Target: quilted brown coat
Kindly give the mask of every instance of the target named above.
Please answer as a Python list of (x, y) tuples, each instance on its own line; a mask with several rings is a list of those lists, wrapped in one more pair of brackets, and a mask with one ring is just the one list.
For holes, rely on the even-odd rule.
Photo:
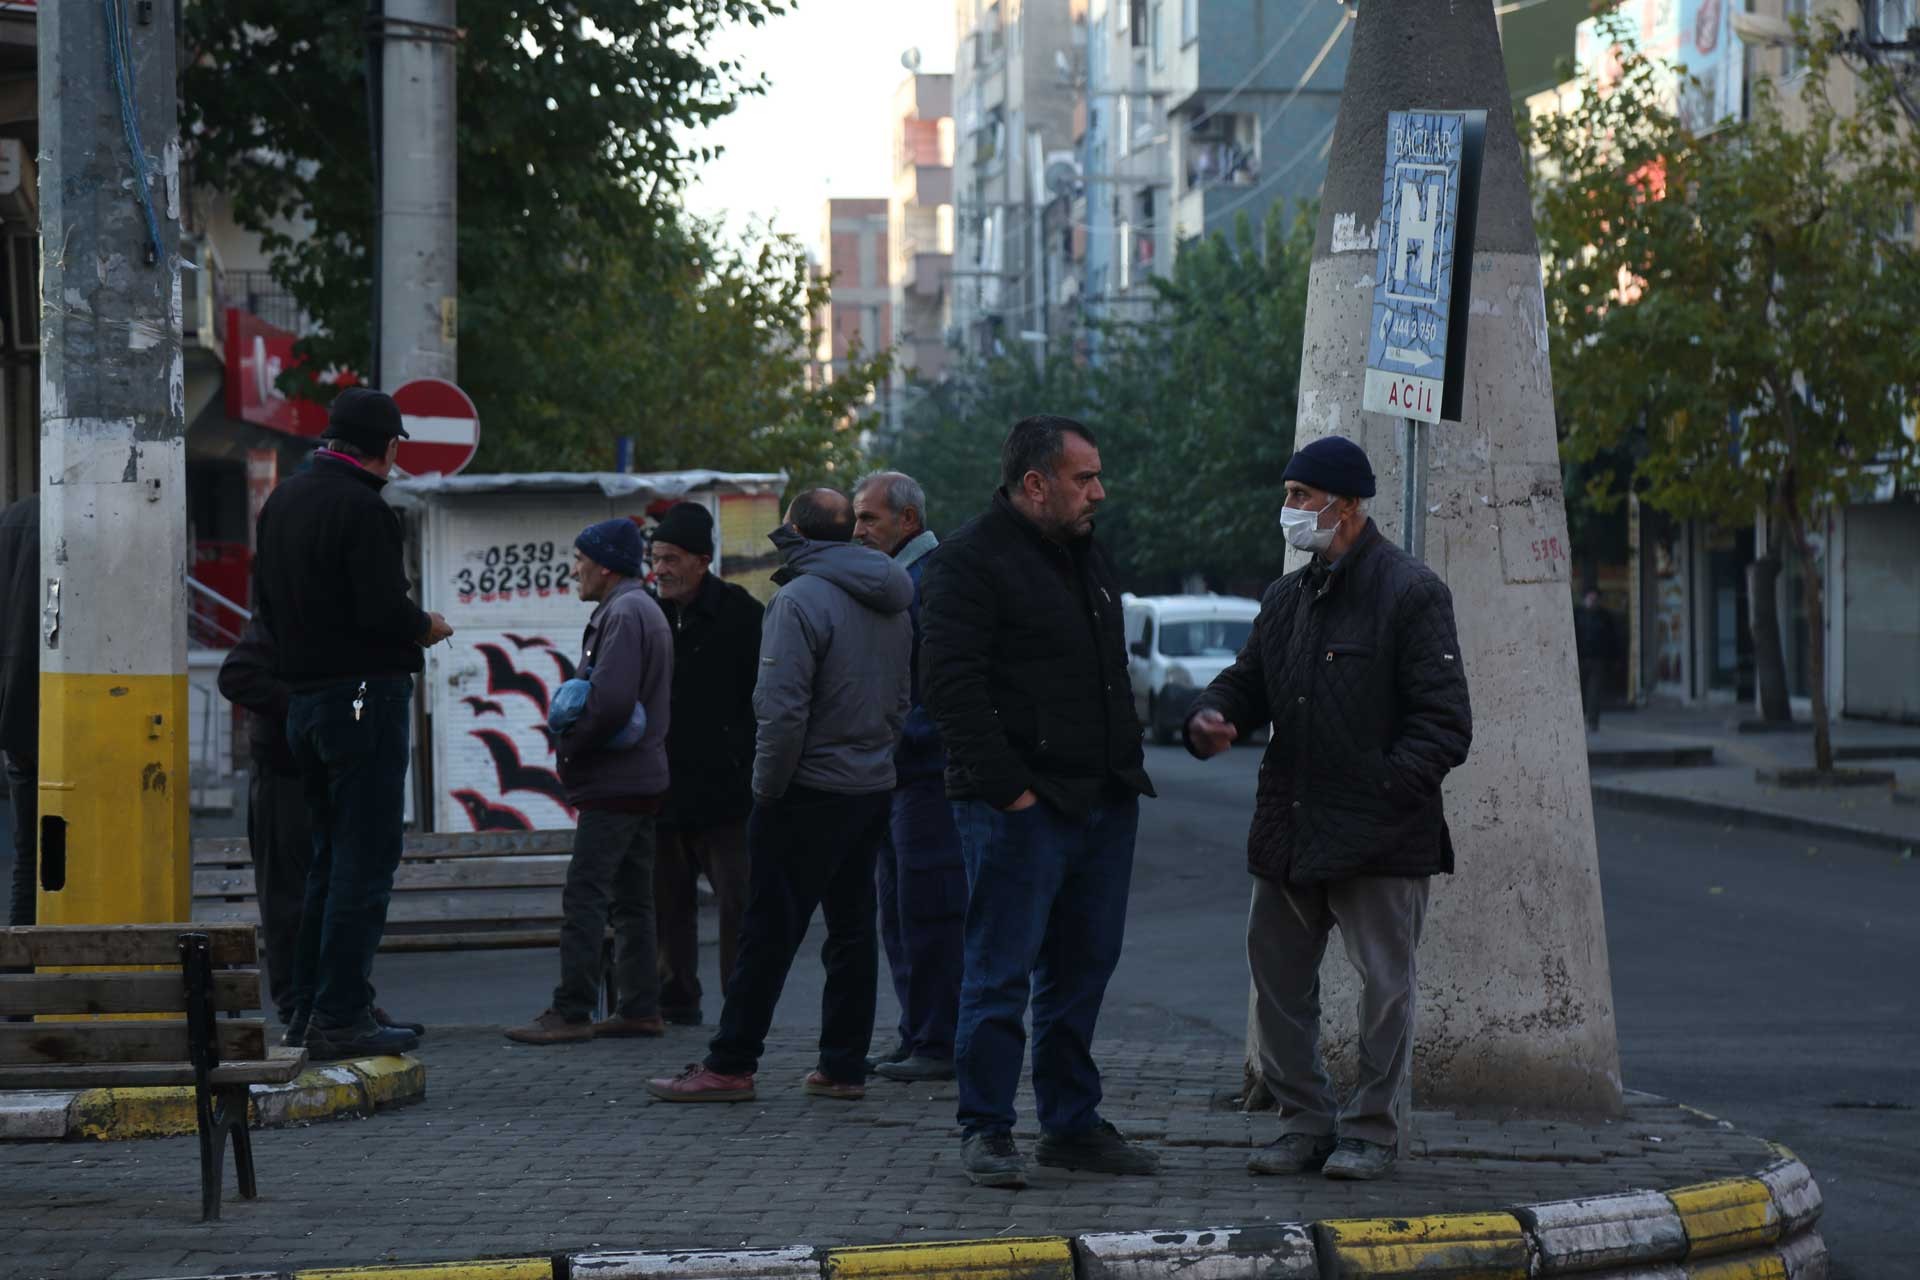
[(1245, 736), (1271, 720), (1273, 731), (1260, 770), (1248, 851), (1250, 872), (1302, 885), (1366, 875), (1424, 875), (1453, 871), (1454, 850), (1442, 808), (1440, 783), (1469, 753), (1472, 713), (1449, 590), (1432, 571), (1384, 539), (1372, 521), (1331, 570), (1318, 559), (1267, 588), (1255, 627), (1235, 662), (1197, 698), (1193, 711), (1216, 709)]

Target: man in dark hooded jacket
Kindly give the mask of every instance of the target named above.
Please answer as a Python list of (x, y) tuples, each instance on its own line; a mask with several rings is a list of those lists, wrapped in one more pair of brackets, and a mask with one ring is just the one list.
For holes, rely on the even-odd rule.
[(864, 1096), (878, 975), (874, 860), (887, 825), (895, 780), (894, 752), (911, 702), (912, 581), (893, 559), (879, 552), (850, 545), (854, 512), (846, 495), (824, 488), (796, 498), (785, 527), (770, 535), (784, 562), (782, 588), (766, 611), (755, 705), (758, 724), (753, 775), (755, 805), (748, 829), (752, 889), (737, 959), (707, 1060), (675, 1077), (650, 1080), (648, 1090), (667, 1102), (752, 1101), (755, 1075), (782, 986), (816, 909), (822, 909), (827, 929), (820, 1057), (804, 1086), (810, 1094), (849, 1100)]

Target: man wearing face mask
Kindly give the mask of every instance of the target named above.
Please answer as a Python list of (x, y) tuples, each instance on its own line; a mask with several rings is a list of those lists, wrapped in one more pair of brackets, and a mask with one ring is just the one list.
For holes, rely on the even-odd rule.
[[(1466, 759), (1471, 739), (1471, 711), (1449, 590), (1433, 572), (1384, 538), (1363, 509), (1376, 484), (1366, 453), (1347, 439), (1326, 436), (1295, 452), (1284, 475), (1287, 496), (1281, 522), (1287, 542), (1313, 559), (1268, 587), (1252, 633), (1237, 660), (1199, 696), (1185, 729), (1189, 751), (1205, 760), (1263, 724), (1274, 726), (1261, 769), (1247, 856), (1255, 884), (1247, 934), (1261, 1075), (1280, 1105), (1281, 1135), (1248, 1161), (1255, 1174), (1323, 1173), (1329, 1178), (1363, 1180), (1387, 1175), (1395, 1164), (1402, 1117), (1397, 1106), (1411, 1066), (1416, 980), (1415, 960), (1432, 874), (1452, 872), (1455, 858), (1439, 792), (1444, 775)], [(1330, 931), (1337, 923), (1347, 957), (1361, 976), (1358, 1080), (1344, 1107), (1338, 1107), (1319, 1052), (1319, 971)]]

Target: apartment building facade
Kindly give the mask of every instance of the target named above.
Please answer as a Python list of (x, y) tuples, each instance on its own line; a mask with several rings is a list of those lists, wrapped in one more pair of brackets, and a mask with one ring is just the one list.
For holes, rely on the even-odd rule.
[(936, 382), (945, 374), (949, 356), (946, 344), (954, 247), (954, 159), (953, 78), (951, 74), (923, 74), (916, 71), (901, 82), (893, 101), (893, 188), (889, 205), (888, 242), (892, 316), (897, 329), (895, 399), (908, 381)]
[(957, 57), (953, 83), (955, 123), (954, 189), (955, 249), (950, 288), (950, 345), (971, 357), (1004, 354), (1025, 343), (1043, 350), (1059, 328), (1058, 254), (1049, 252), (1048, 226), (1061, 227), (1068, 194), (1058, 175), (1071, 175), (1073, 130), (1085, 31), (1086, 0), (956, 0)]

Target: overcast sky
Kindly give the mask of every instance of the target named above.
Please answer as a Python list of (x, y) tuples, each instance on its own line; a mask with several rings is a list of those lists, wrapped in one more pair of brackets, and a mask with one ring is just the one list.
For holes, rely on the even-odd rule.
[(800, 0), (795, 11), (760, 28), (740, 28), (719, 38), (715, 56), (736, 57), (768, 78), (768, 90), (698, 137), (726, 149), (687, 191), (687, 208), (701, 216), (724, 215), (737, 230), (747, 218), (769, 219), (813, 249), (818, 245), (825, 201), (830, 197), (886, 197), (891, 184), (889, 107), (895, 90), (907, 74), (900, 55), (913, 46), (922, 50), (924, 72), (952, 71), (955, 20), (952, 0)]

